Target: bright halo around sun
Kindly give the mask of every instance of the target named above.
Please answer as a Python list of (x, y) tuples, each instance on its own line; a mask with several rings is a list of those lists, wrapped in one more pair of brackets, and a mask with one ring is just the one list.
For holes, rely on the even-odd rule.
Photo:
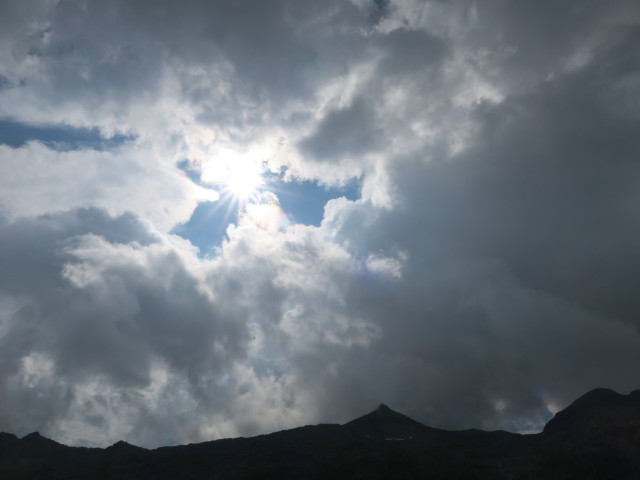
[(256, 195), (260, 186), (264, 183), (262, 176), (262, 166), (253, 162), (238, 162), (229, 167), (228, 175), (226, 179), (224, 188), (228, 191), (230, 195), (240, 201), (246, 202)]
[(220, 194), (220, 204), (226, 204), (228, 209), (237, 208), (241, 211), (247, 204), (259, 201), (262, 187), (265, 183), (263, 176), (265, 169), (264, 161), (265, 153), (251, 149), (241, 152), (225, 148), (220, 148), (213, 153), (210, 158), (202, 164), (200, 180), (204, 183), (217, 187)]

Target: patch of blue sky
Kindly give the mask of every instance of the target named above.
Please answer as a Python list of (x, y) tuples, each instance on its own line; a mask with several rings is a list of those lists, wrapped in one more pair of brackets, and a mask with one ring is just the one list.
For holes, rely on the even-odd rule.
[(195, 183), (199, 185), (201, 184), (200, 177), (200, 173), (196, 170), (192, 169), (187, 159), (182, 161), (178, 162), (177, 167), (185, 173), (189, 179), (190, 179)]
[(237, 223), (238, 213), (236, 209), (221, 197), (218, 201), (208, 201), (199, 203), (188, 222), (175, 226), (171, 232), (188, 240), (200, 250), (200, 256), (210, 256), (226, 237), (226, 231), (229, 225)]
[(284, 182), (281, 176), (277, 177), (273, 176), (266, 185), (271, 185), (271, 189), (278, 197), (281, 207), (293, 223), (298, 223), (309, 225), (319, 226), (324, 214), (324, 207), (329, 200), (341, 197), (345, 197), (350, 200), (359, 199), (361, 186), (359, 181), (353, 180), (343, 187), (329, 187), (323, 186), (314, 181), (296, 181)]
[[(263, 191), (271, 191), (277, 195), (281, 207), (291, 222), (307, 225), (319, 226), (323, 218), (325, 204), (332, 199), (342, 197), (352, 200), (358, 199), (360, 195), (360, 182), (355, 180), (343, 187), (328, 187), (321, 185), (314, 181), (293, 181), (285, 182), (282, 175), (266, 175), (264, 184), (259, 189)], [(238, 223), (239, 207), (233, 198), (222, 194), (219, 200), (212, 202), (201, 202), (194, 211), (189, 221), (183, 224), (177, 225), (171, 232), (186, 239), (199, 248), (201, 256), (211, 256), (226, 237), (226, 232), (229, 225)], [(192, 181), (200, 185), (200, 179), (198, 173), (190, 169), (186, 161), (178, 165)]]
[(107, 138), (102, 136), (97, 128), (80, 128), (63, 125), (37, 125), (24, 123), (5, 118), (0, 120), (0, 144), (4, 144), (14, 148), (18, 148), (31, 141), (41, 142), (49, 148), (59, 151), (67, 151), (88, 149), (93, 150), (109, 150), (134, 139), (133, 136), (118, 134)]

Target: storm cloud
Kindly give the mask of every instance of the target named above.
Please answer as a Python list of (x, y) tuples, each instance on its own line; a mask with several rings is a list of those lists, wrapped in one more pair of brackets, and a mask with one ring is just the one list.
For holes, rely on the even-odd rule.
[[(152, 1), (32, 0), (0, 3), (0, 125), (11, 125), (0, 140), (0, 429), (22, 435), (34, 430), (68, 444), (107, 445), (121, 439), (147, 447), (261, 433), (308, 423), (347, 421), (383, 402), (427, 424), (445, 428), (480, 428), (534, 431), (577, 396), (594, 387), (636, 390), (640, 360), (640, 302), (634, 288), (639, 277), (640, 127), (640, 9), (635, 2), (377, 1)], [(288, 182), (337, 188), (357, 183), (357, 199), (338, 196), (326, 203), (320, 225), (299, 225), (279, 203)], [(183, 228), (200, 201), (239, 210), (223, 241), (204, 253), (193, 246)], [(224, 176), (240, 161), (261, 167), (266, 182), (251, 200), (226, 206)], [(75, 148), (61, 148), (52, 138), (73, 139), (74, 132), (86, 132)], [(278, 176), (280, 191), (268, 181)]]

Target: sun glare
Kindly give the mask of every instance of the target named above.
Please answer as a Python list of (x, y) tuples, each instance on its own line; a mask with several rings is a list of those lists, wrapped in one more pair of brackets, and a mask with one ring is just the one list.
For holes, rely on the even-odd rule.
[(259, 167), (255, 168), (246, 168), (247, 166), (234, 169), (230, 171), (226, 181), (226, 189), (235, 197), (241, 200), (245, 200), (253, 196), (258, 188), (263, 182)]
[(254, 196), (258, 189), (263, 183), (263, 181), (259, 165), (251, 164), (247, 164), (243, 165), (239, 165), (230, 171), (225, 183), (225, 188), (235, 197), (240, 200), (246, 200)]
[(234, 205), (241, 209), (249, 203), (256, 201), (259, 196), (261, 187), (265, 182), (263, 175), (265, 169), (262, 159), (265, 155), (261, 151), (250, 150), (239, 152), (233, 150), (222, 148), (212, 154), (211, 159), (203, 164), (200, 178), (203, 183), (213, 185), (220, 189), (221, 202), (230, 206)]

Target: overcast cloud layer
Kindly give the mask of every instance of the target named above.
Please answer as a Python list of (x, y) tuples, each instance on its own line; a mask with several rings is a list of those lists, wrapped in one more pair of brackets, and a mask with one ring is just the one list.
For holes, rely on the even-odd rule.
[[(35, 430), (66, 444), (106, 446), (120, 439), (148, 447), (262, 433), (310, 423), (347, 421), (383, 402), (427, 424), (450, 429), (475, 428), (534, 431), (577, 396), (600, 385), (626, 393), (640, 387), (640, 215), (640, 8), (634, 0), (607, 1), (231, 0), (0, 0), (0, 119), (25, 128), (96, 129), (106, 141), (72, 146), (39, 141), (0, 144), (0, 430), (23, 435)], [(259, 164), (290, 181), (314, 181), (333, 188), (359, 180), (361, 198), (329, 200), (320, 226), (297, 225), (268, 186), (227, 231), (227, 239), (208, 256), (171, 231), (188, 220), (200, 201), (218, 200), (226, 174), (238, 161)]]

